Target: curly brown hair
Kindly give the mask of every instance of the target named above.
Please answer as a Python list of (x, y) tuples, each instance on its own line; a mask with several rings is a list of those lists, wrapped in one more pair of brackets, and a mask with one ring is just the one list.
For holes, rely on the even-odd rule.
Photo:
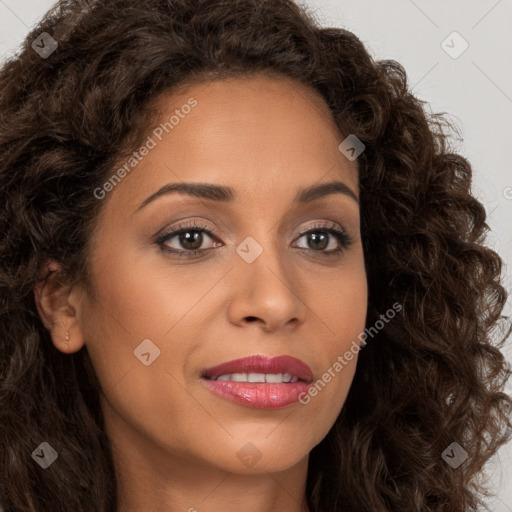
[[(96, 0), (60, 0), (28, 35), (18, 53), (5, 62), (0, 72), (0, 233), (0, 491), (6, 511), (111, 512), (117, 511), (116, 479), (99, 400), (99, 384), (85, 347), (70, 356), (56, 350), (35, 306), (34, 289), (48, 258), (59, 262), (71, 278), (87, 284), (89, 238), (103, 203), (92, 192), (110, 176), (115, 162), (138, 146), (151, 114), (150, 102), (184, 84), (259, 72), (276, 74), (307, 85), (322, 95), (343, 135), (353, 134), (366, 145), (358, 160), (362, 235), (368, 283), (368, 327), (396, 301), (404, 310), (366, 342), (344, 407), (328, 435), (310, 452), (306, 494), (310, 512), (465, 511), (484, 505), (485, 484), (481, 478), (486, 461), (509, 439), (512, 400), (503, 390), (510, 373), (500, 348), (510, 332), (493, 341), (508, 294), (502, 285), (502, 259), (484, 243), (488, 228), (484, 206), (470, 193), (472, 165), (450, 147), (450, 125), (441, 114), (426, 114), (422, 102), (410, 93), (404, 68), (394, 60), (374, 60), (354, 33), (338, 28), (322, 28), (311, 12), (289, 0)], [(59, 463), (43, 473), (31, 459), (31, 453), (45, 439), (59, 453)], [(455, 470), (442, 459), (443, 450), (457, 441), (470, 456)], [(58, 48), (44, 58), (31, 45), (44, 31), (58, 41)]]

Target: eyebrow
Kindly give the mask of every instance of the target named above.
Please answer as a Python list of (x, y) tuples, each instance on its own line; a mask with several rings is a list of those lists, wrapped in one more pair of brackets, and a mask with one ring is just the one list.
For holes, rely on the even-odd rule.
[[(138, 211), (154, 200), (165, 195), (176, 193), (209, 200), (226, 203), (235, 201), (236, 197), (236, 192), (230, 187), (205, 183), (170, 183), (163, 186), (157, 191), (144, 200), (134, 213)], [(338, 193), (343, 194), (353, 199), (359, 205), (359, 200), (355, 193), (343, 182), (334, 181), (308, 187), (298, 191), (294, 199), (295, 204), (301, 205), (332, 194)]]

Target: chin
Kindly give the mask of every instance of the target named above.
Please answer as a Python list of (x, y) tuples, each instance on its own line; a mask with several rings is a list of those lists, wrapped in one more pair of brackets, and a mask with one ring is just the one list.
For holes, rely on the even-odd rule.
[[(224, 456), (221, 464), (217, 457), (214, 464), (221, 465), (224, 470), (239, 474), (248, 474), (271, 473), (285, 471), (296, 465), (308, 457), (309, 453), (309, 445), (305, 441), (303, 436), (299, 435), (292, 437), (282, 438), (274, 433), (269, 435), (265, 433), (260, 436), (243, 436), (239, 442), (236, 437), (230, 440), (229, 446), (218, 447), (213, 456), (218, 455), (221, 450)], [(232, 458), (228, 455), (232, 453)]]

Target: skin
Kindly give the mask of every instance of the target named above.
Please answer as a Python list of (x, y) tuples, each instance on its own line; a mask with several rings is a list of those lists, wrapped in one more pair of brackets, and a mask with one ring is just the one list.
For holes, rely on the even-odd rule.
[[(67, 354), (86, 346), (100, 381), (107, 432), (112, 440), (121, 512), (232, 511), (258, 512), (307, 510), (305, 492), (309, 452), (326, 436), (341, 410), (354, 375), (357, 355), (309, 402), (272, 410), (249, 408), (217, 396), (204, 386), (199, 376), (204, 368), (252, 354), (295, 356), (310, 365), (316, 382), (364, 331), (367, 306), (367, 284), (361, 240), (359, 202), (342, 193), (330, 194), (298, 207), (292, 202), (298, 190), (334, 180), (343, 182), (359, 197), (357, 161), (350, 161), (337, 149), (343, 138), (323, 100), (314, 90), (280, 77), (254, 76), (191, 85), (186, 89), (159, 97), (160, 119), (147, 134), (193, 97), (199, 103), (104, 199), (102, 211), (91, 239), (90, 256), (93, 296), (81, 284), (70, 286), (58, 279), (59, 265), (47, 262), (53, 274), (36, 289), (36, 305), (57, 349)], [(203, 257), (182, 258), (165, 253), (155, 242), (155, 234), (194, 219), (203, 222), (215, 237), (203, 233)], [(232, 186), (238, 198), (229, 204), (177, 194), (163, 195), (137, 211), (142, 202), (166, 183), (199, 182)], [(338, 255), (321, 256), (341, 244), (330, 234), (328, 246), (320, 248), (299, 233), (318, 223), (340, 225), (354, 241)], [(160, 350), (160, 356), (146, 367), (133, 353), (144, 339), (150, 339)], [(250, 235), (264, 250), (251, 264), (243, 260), (235, 250)], [(249, 468), (237, 454), (251, 441), (262, 458)], [(186, 250), (178, 236), (167, 240), (167, 248)]]

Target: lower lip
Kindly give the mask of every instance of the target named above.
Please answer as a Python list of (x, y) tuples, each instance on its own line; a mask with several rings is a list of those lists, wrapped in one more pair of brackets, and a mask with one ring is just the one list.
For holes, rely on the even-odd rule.
[(220, 381), (202, 378), (201, 379), (210, 390), (222, 397), (244, 406), (263, 409), (275, 409), (285, 407), (294, 403), (298, 402), (302, 393), (307, 393), (311, 383), (300, 381), (293, 383), (256, 383), (229, 381)]

